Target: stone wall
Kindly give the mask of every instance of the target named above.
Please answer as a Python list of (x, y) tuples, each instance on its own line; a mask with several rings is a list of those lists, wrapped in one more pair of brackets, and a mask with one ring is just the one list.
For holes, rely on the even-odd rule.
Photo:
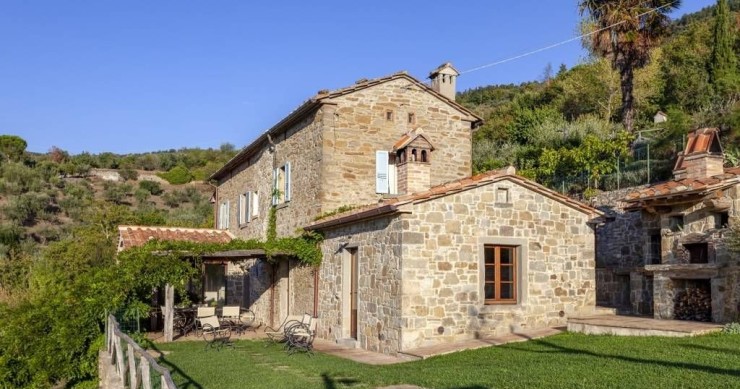
[[(498, 335), (520, 330), (564, 325), (568, 316), (579, 313), (592, 312), (595, 305), (594, 232), (587, 224), (589, 216), (508, 180), (421, 203), (413, 207), (412, 213), (403, 215), (403, 349), (418, 347), (486, 334)], [(483, 291), (483, 247), (487, 244), (515, 245), (519, 251), (518, 303), (509, 305), (485, 305)], [(508, 189), (510, 204), (494, 203), (497, 188)]]
[[(377, 201), (382, 196), (375, 193), (375, 152), (379, 150), (389, 151), (404, 134), (415, 129), (421, 129), (423, 134), (436, 149), (430, 154), (431, 174), (430, 180), (433, 185), (470, 176), (472, 172), (471, 135), (470, 122), (466, 120), (467, 115), (435, 96), (424, 91), (407, 79), (397, 79), (333, 99), (336, 104), (333, 115), (327, 118), (323, 136), (323, 158), (321, 180), (321, 200), (324, 211), (331, 211), (343, 205), (369, 204)], [(387, 111), (392, 111), (392, 120), (386, 120)], [(408, 114), (414, 114), (413, 123), (408, 122)]]
[[(277, 206), (277, 232), (279, 236), (293, 236), (297, 228), (307, 225), (320, 213), (321, 206), (318, 200), (319, 188), (318, 184), (321, 173), (322, 110), (318, 110), (273, 139), (274, 148), (271, 152), (268, 142), (246, 162), (236, 168), (219, 182), (217, 193), (217, 206), (228, 199), (230, 206), (230, 230), (236, 237), (262, 239), (266, 236), (269, 208), (272, 204), (273, 171), (289, 162), (291, 166), (291, 200)], [(259, 202), (259, 215), (243, 225), (238, 225), (238, 196), (246, 191), (258, 192)]]
[(642, 186), (600, 193), (591, 200), (591, 205), (602, 211), (609, 217), (613, 219), (598, 227), (596, 231), (597, 244), (596, 249), (596, 268), (630, 268), (644, 265), (644, 257), (645, 234), (642, 223), (640, 211), (625, 212), (624, 208), (629, 204), (620, 201), (630, 192), (646, 187)]
[(401, 220), (397, 217), (387, 217), (326, 231), (325, 239), (321, 245), (324, 258), (320, 269), (319, 294), (319, 312), (320, 322), (318, 329), (320, 338), (340, 341), (350, 337), (349, 318), (349, 265), (351, 257), (348, 250), (357, 250), (358, 270), (358, 341), (360, 348), (392, 355), (399, 351), (402, 324), (401, 313)]

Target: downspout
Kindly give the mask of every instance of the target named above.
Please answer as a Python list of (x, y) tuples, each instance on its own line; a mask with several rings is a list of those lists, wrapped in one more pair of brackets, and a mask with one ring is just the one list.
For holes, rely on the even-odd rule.
[(319, 294), (318, 290), (319, 282), (319, 271), (318, 267), (315, 267), (313, 272), (314, 278), (314, 282), (313, 315), (311, 315), (315, 318), (318, 317), (318, 302)]

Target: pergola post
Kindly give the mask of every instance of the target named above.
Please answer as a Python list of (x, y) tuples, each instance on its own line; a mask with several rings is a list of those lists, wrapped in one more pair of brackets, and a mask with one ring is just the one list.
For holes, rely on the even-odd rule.
[(165, 342), (169, 342), (173, 341), (173, 329), (174, 307), (174, 289), (172, 285), (166, 283), (165, 288), (165, 309), (163, 313), (164, 323), (164, 336)]

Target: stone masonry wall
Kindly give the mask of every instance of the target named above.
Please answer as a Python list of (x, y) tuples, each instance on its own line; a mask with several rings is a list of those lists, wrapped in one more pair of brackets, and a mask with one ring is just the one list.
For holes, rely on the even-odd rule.
[(401, 317), (401, 222), (399, 217), (387, 217), (326, 231), (325, 239), (321, 245), (324, 258), (320, 268), (319, 295), (319, 336), (324, 339), (337, 340), (349, 338), (350, 334), (347, 309), (349, 304), (348, 285), (349, 262), (350, 258), (347, 249), (357, 249), (358, 269), (358, 343), (361, 348), (392, 355), (400, 351)]
[[(337, 105), (332, 116), (327, 116), (323, 137), (323, 158), (321, 180), (321, 199), (323, 211), (330, 211), (344, 205), (366, 204), (375, 202), (382, 196), (375, 193), (375, 152), (379, 150), (390, 151), (396, 141), (409, 131), (419, 128), (436, 149), (430, 154), (431, 172), (431, 186), (469, 176), (472, 172), (471, 135), (470, 122), (464, 120), (467, 115), (436, 97), (423, 91), (406, 79), (398, 79), (333, 99)], [(414, 123), (408, 123), (408, 113), (414, 113)], [(393, 112), (391, 121), (386, 120), (386, 114), (389, 110)]]
[[(413, 207), (413, 213), (403, 215), (403, 321), (402, 348), (406, 349), (485, 334), (497, 335), (519, 330), (564, 325), (569, 315), (592, 311), (595, 305), (594, 233), (587, 223), (589, 216), (508, 180), (421, 203)], [(485, 305), (481, 280), (483, 248), (485, 244), (517, 245), (520, 257), (518, 303), (513, 305)], [(494, 203), (497, 188), (508, 189), (510, 204)]]
[[(277, 206), (277, 232), (279, 236), (293, 236), (297, 228), (307, 225), (320, 211), (321, 206), (318, 198), (321, 157), (321, 136), (322, 111), (320, 110), (273, 139), (275, 146), (274, 151), (270, 151), (267, 144), (248, 161), (237, 168), (219, 182), (216, 209), (225, 199), (230, 201), (230, 230), (235, 236), (247, 239), (251, 238), (264, 239), (267, 229), (269, 208), (272, 204), (273, 170), (291, 162), (291, 201)], [(237, 220), (238, 211), (237, 207), (239, 195), (247, 190), (259, 192), (259, 215), (250, 222), (239, 226)]]

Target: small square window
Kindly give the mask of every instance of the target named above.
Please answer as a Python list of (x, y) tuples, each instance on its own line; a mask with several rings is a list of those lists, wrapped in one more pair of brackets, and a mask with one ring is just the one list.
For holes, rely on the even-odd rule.
[(408, 123), (410, 124), (414, 124), (415, 122), (415, 114), (413, 113), (408, 113)]
[(386, 121), (393, 121), (393, 111), (389, 110), (387, 112), (386, 110), (385, 117)]
[(684, 216), (682, 215), (673, 215), (669, 217), (669, 229), (673, 232), (678, 232), (683, 230), (684, 226)]
[(684, 248), (688, 251), (689, 255), (689, 263), (695, 264), (708, 263), (708, 243), (696, 243), (694, 244), (684, 244)]
[(727, 228), (729, 224), (729, 213), (727, 212), (718, 212), (713, 215), (714, 217), (714, 224), (715, 224), (714, 228), (719, 229), (723, 228)]
[(509, 203), (509, 189), (507, 188), (498, 188), (496, 192), (496, 203), (503, 203), (501, 204)]

